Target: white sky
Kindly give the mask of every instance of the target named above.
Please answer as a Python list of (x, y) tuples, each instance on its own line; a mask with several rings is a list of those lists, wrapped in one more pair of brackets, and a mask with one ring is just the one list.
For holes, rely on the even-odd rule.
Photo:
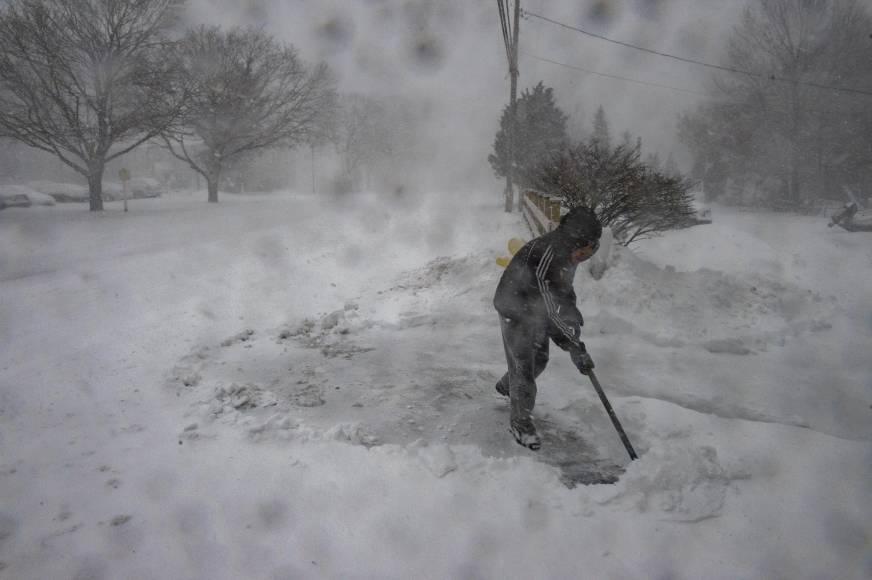
[[(432, 106), (431, 130), (440, 143), (451, 143), (451, 152), (490, 171), (484, 159), (489, 154), (500, 112), (508, 100), (508, 75), (496, 3), (490, 0), (443, 0), (439, 2), (404, 0), (192, 0), (188, 15), (192, 21), (228, 26), (237, 23), (261, 26), (277, 37), (294, 44), (308, 61), (325, 60), (337, 74), (340, 90), (374, 95), (395, 94), (424, 100)], [(530, 58), (530, 54), (598, 72), (704, 92), (710, 70), (608, 43), (532, 18), (521, 21), (520, 91), (541, 81), (554, 88), (560, 106), (571, 115), (570, 124), (588, 128), (598, 105), (604, 105), (615, 138), (627, 130), (643, 138), (643, 153), (658, 152), (663, 160), (673, 150), (680, 162), (684, 156), (674, 137), (678, 113), (692, 109), (700, 98), (695, 95), (587, 74)], [(614, 39), (690, 58), (718, 63), (727, 33), (733, 27), (743, 3), (683, 0), (549, 1), (527, 0), (521, 8)]]

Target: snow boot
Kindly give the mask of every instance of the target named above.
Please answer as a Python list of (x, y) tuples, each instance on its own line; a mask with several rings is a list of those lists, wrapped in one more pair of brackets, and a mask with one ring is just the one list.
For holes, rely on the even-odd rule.
[(541, 447), (541, 440), (531, 419), (524, 420), (515, 420), (511, 421), (509, 430), (515, 439), (517, 443), (534, 451), (538, 451)]

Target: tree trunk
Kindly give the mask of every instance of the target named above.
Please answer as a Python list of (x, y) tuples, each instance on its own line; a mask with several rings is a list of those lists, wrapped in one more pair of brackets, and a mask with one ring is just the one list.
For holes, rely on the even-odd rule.
[(218, 176), (211, 176), (207, 178), (208, 202), (213, 203), (218, 203), (218, 184), (219, 180)]
[(790, 184), (792, 195), (792, 201), (794, 205), (793, 209), (798, 209), (804, 206), (804, 201), (802, 197), (798, 161), (795, 159), (799, 156), (794, 152), (792, 155), (791, 165)]
[(103, 211), (102, 185), (102, 181), (105, 165), (101, 162), (89, 163), (89, 173), (88, 178), (90, 211), (94, 212), (99, 211)]

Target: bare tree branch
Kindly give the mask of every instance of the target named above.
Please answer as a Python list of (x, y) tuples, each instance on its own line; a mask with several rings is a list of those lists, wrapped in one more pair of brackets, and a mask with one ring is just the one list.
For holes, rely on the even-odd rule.
[(751, 74), (714, 77), (714, 86), (724, 94), (726, 101), (705, 104), (693, 115), (682, 118), (681, 138), (693, 146), (696, 177), (705, 180), (708, 192), (737, 197), (739, 202), (762, 203), (776, 207), (813, 208), (815, 202), (846, 186), (866, 189), (872, 186), (872, 139), (872, 109), (868, 95), (827, 90), (828, 86), (872, 90), (872, 68), (869, 33), (872, 28), (872, 14), (867, 3), (858, 0), (759, 0), (748, 5), (729, 42), (725, 63), (731, 68), (745, 70)]
[[(336, 96), (334, 83), (325, 64), (309, 68), (301, 62), (292, 46), (281, 44), (261, 30), (236, 27), (224, 32), (216, 27), (200, 27), (189, 32), (178, 46), (186, 77), (190, 82), (191, 96), (183, 123), (164, 131), (164, 143), (170, 151), (206, 177), (211, 201), (217, 201), (220, 174), (232, 161), (257, 150), (279, 146), (292, 146), (315, 139), (336, 113)], [(199, 151), (190, 150), (188, 146), (193, 139), (203, 144)]]
[(91, 210), (102, 210), (102, 175), (107, 162), (124, 154), (163, 131), (181, 112), (185, 91), (164, 35), (183, 0), (11, 0), (0, 12), (0, 102), (0, 134), (56, 155), (65, 163), (89, 179)]
[(604, 225), (610, 225), (616, 238), (626, 245), (655, 235), (660, 232), (684, 226), (693, 214), (689, 184), (679, 177), (665, 176), (639, 162), (639, 150), (627, 145), (609, 147), (601, 136), (586, 143), (580, 143), (557, 153), (541, 163), (531, 176), (534, 189), (562, 197), (568, 207), (585, 206), (594, 210)]

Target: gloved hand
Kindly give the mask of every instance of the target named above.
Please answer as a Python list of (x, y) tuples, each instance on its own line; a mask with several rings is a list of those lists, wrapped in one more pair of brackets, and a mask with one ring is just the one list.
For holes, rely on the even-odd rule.
[(594, 363), (591, 357), (587, 352), (583, 343), (578, 347), (574, 347), (570, 349), (570, 354), (572, 361), (581, 373), (587, 375), (588, 371), (594, 368)]

